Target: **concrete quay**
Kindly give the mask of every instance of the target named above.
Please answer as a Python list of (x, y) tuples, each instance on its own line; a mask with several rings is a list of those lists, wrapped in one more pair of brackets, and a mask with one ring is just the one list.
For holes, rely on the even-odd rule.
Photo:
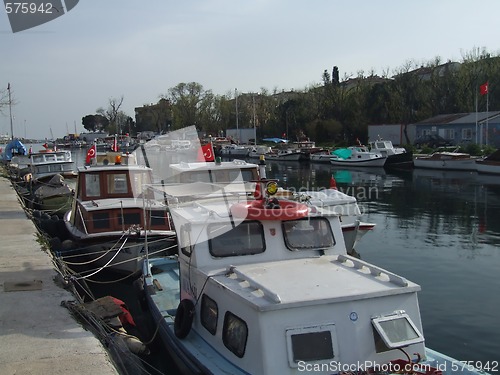
[(27, 217), (9, 180), (0, 176), (0, 374), (4, 375), (45, 374), (114, 375), (119, 373), (113, 364), (108, 354), (101, 343), (90, 331), (86, 331), (71, 315), (69, 310), (60, 305), (61, 301), (70, 301), (75, 299), (70, 292), (56, 285), (53, 280), (56, 272), (48, 254), (41, 250), (41, 245), (37, 242), (36, 229), (31, 220)]

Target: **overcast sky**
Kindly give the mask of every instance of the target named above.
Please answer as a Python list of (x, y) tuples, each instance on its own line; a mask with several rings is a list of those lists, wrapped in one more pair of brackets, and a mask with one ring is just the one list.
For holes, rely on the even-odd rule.
[[(324, 70), (331, 72), (333, 66), (339, 66), (340, 77), (356, 76), (359, 71), (381, 74), (385, 71), (393, 72), (410, 60), (425, 63), (435, 59), (460, 61), (464, 55), (476, 49), (485, 49), (494, 54), (499, 54), (498, 16), (500, 12), (500, 0), (471, 1), (467, 0), (306, 0), (156, 0), (138, 1), (116, 0), (81, 0), (71, 11), (50, 22), (22, 32), (12, 33), (6, 11), (0, 8), (0, 86), (4, 91), (10, 81), (13, 96), (18, 105), (13, 106), (15, 136), (33, 138), (51, 138), (51, 128), (55, 138), (69, 133), (83, 132), (82, 117), (108, 105), (108, 99), (124, 96), (123, 110), (134, 118), (134, 107), (158, 101), (160, 95), (182, 82), (197, 82), (217, 94), (234, 93), (235, 87), (241, 92), (257, 92), (261, 89), (300, 90), (320, 82)], [(10, 133), (8, 110), (5, 115), (0, 115), (0, 133)]]

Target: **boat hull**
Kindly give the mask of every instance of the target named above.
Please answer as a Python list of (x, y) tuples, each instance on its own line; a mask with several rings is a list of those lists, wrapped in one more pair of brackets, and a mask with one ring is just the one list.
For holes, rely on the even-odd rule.
[(477, 161), (476, 164), (476, 169), (478, 173), (489, 174), (499, 174), (500, 176), (500, 162), (493, 162)]
[[(95, 243), (91, 243), (83, 241), (78, 242), (64, 243), (59, 251), (55, 252), (64, 263), (71, 268), (77, 267), (86, 269), (81, 273), (88, 272), (93, 272), (99, 269), (127, 274), (136, 274), (142, 272), (142, 263), (146, 256), (145, 238), (138, 237), (125, 241), (117, 236), (117, 238)], [(151, 257), (171, 255), (177, 251), (176, 242), (174, 238), (164, 238), (158, 237), (149, 239), (147, 252)]]
[(347, 167), (383, 167), (385, 164), (387, 158), (379, 158), (362, 160), (338, 159), (334, 158), (330, 159), (330, 163), (334, 166)]
[(414, 160), (414, 167), (417, 168), (440, 169), (447, 170), (470, 170), (472, 171), (477, 169), (476, 165), (476, 161), (473, 159), (468, 159), (460, 160), (462, 159), (452, 160), (454, 159), (446, 160), (431, 160), (429, 159), (416, 157)]

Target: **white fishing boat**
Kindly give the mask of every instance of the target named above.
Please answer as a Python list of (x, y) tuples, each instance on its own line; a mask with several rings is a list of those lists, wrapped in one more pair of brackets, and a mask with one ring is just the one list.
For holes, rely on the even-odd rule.
[(129, 273), (134, 273), (140, 270), (145, 251), (144, 242), (147, 236), (151, 254), (168, 254), (175, 243), (175, 236), (167, 206), (161, 199), (145, 195), (143, 185), (152, 183), (152, 169), (145, 166), (139, 165), (108, 164), (79, 167), (73, 206), (63, 217), (70, 243), (65, 242), (64, 248), (57, 249), (61, 259), (70, 265), (86, 263), (90, 269), (104, 268)]
[(415, 156), (413, 161), (415, 169), (416, 168), (445, 169), (446, 170), (469, 170), (473, 171), (477, 169), (476, 161), (478, 158), (466, 153), (452, 152), (436, 152), (427, 156)]
[(274, 149), (270, 152), (266, 154), (266, 159), (276, 161), (298, 161), (307, 160), (306, 154), (301, 151), (297, 149), (285, 148), (287, 149)]
[[(400, 276), (347, 254), (338, 215), (327, 210), (313, 210), (303, 203), (272, 198), (277, 188), (273, 181), (262, 181), (261, 191), (266, 193), (248, 200), (245, 190), (221, 188), (213, 184), (196, 183), (189, 186), (171, 186), (155, 187), (175, 202), (170, 208), (178, 235), (178, 255), (170, 258), (147, 259), (143, 271), (145, 297), (166, 347), (183, 374), (294, 374), (307, 373), (328, 374), (349, 373), (372, 374), (480, 374), (474, 368), (425, 347), (425, 340), (417, 296), (420, 286)], [(195, 190), (206, 198), (184, 201), (185, 195), (176, 193)]]
[(223, 145), (220, 150), (219, 152), (221, 156), (226, 157), (237, 157), (244, 158), (248, 156), (250, 151), (249, 147), (240, 145), (232, 144), (228, 144), (230, 145)]
[(76, 177), (75, 166), (73, 162), (71, 152), (66, 150), (55, 150), (51, 149), (45, 144), (45, 148), (32, 153), (31, 149), (24, 155), (16, 155), (11, 158), (11, 169), (16, 170), (14, 178), (22, 179), (29, 181), (36, 181), (45, 179), (49, 179), (55, 175), (60, 175), (64, 177)]
[(413, 154), (402, 147), (395, 147), (391, 141), (380, 139), (369, 143), (369, 148), (371, 152), (377, 152), (387, 157), (387, 159), (384, 165), (386, 167), (409, 168), (413, 167)]
[(257, 145), (250, 147), (250, 152), (249, 150), (248, 158), (256, 159), (260, 159), (262, 155), (266, 157), (272, 150), (273, 149), (269, 146), (261, 145)]
[(387, 159), (387, 157), (378, 152), (372, 152), (365, 146), (353, 146), (346, 148), (342, 149), (334, 150), (331, 158), (330, 159), (330, 163), (335, 166), (350, 167), (383, 167)]
[[(247, 194), (252, 195), (256, 187), (256, 181), (266, 177), (264, 158), (261, 158), (261, 162), (256, 164), (237, 159), (229, 162), (198, 162), (171, 164), (172, 176), (166, 181), (172, 183), (183, 183), (202, 182), (222, 184), (234, 183), (238, 182), (244, 184)], [(341, 192), (332, 185), (330, 189), (323, 189), (319, 191), (300, 191), (295, 193), (281, 188), (277, 191), (278, 196), (302, 202), (321, 210), (328, 210), (341, 216), (342, 226), (346, 247), (349, 253), (354, 253), (355, 244), (367, 233), (374, 228), (374, 224), (362, 221), (362, 215), (355, 197)]]

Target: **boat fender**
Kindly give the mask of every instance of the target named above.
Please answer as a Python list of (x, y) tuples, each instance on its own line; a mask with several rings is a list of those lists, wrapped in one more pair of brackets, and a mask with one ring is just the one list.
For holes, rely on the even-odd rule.
[(177, 309), (174, 321), (174, 333), (180, 340), (186, 337), (190, 331), (192, 324), (194, 316), (195, 307), (192, 301), (188, 299), (181, 300)]

